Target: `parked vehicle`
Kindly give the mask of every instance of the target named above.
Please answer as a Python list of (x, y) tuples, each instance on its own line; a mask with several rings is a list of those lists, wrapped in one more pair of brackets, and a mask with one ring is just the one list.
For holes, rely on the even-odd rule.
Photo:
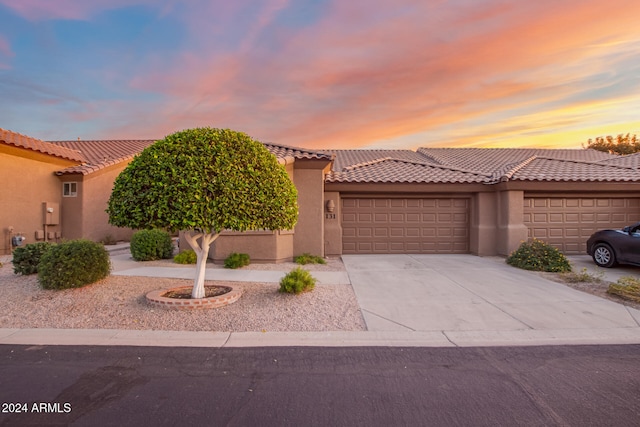
[(640, 222), (626, 227), (620, 230), (612, 230), (610, 229), (597, 231), (587, 240), (587, 253), (592, 256), (595, 263), (601, 267), (612, 267), (618, 264), (628, 264), (640, 266)]

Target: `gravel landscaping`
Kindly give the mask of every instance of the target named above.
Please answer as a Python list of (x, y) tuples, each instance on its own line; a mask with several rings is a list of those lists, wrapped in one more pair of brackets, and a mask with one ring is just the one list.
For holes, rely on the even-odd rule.
[[(351, 285), (318, 284), (313, 291), (297, 295), (282, 294), (278, 292), (279, 284), (246, 282), (205, 282), (211, 284), (238, 287), (243, 289), (243, 296), (235, 303), (221, 308), (201, 310), (180, 311), (155, 308), (147, 303), (144, 296), (151, 290), (193, 285), (191, 280), (120, 276), (111, 276), (104, 280), (83, 288), (58, 291), (42, 290), (38, 284), (36, 275), (26, 276), (14, 275), (10, 257), (2, 257), (0, 271), (0, 328), (52, 328), (213, 331), (230, 332), (259, 331), (358, 331), (367, 330)], [(308, 270), (338, 271), (344, 268), (340, 260), (331, 260), (328, 265), (308, 265)], [(251, 264), (251, 269), (266, 269), (288, 271), (297, 265), (291, 263), (281, 264)], [(154, 265), (169, 266), (175, 264), (170, 261), (156, 261), (152, 263), (140, 263), (145, 266)]]

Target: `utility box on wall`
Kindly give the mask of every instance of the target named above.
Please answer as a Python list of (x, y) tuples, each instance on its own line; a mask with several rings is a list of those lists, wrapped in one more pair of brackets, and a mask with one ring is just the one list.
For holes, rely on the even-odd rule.
[(59, 225), (60, 221), (60, 208), (59, 203), (49, 202), (43, 202), (43, 225)]

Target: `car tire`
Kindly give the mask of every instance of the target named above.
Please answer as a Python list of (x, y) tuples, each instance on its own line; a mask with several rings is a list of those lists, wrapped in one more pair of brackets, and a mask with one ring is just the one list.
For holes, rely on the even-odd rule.
[(616, 259), (615, 254), (611, 246), (605, 243), (599, 243), (594, 246), (592, 256), (594, 261), (598, 266), (608, 268), (612, 267), (616, 265)]

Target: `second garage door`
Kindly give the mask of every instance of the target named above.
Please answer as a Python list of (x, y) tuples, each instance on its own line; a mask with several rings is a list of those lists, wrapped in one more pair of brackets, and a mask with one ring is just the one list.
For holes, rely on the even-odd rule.
[(534, 237), (551, 244), (567, 254), (583, 254), (586, 250), (586, 242), (592, 233), (600, 229), (613, 228), (619, 228), (640, 221), (640, 198), (584, 197), (524, 197), (524, 222), (528, 229), (529, 237)]
[(342, 203), (343, 254), (383, 253), (469, 253), (469, 198), (344, 198)]

